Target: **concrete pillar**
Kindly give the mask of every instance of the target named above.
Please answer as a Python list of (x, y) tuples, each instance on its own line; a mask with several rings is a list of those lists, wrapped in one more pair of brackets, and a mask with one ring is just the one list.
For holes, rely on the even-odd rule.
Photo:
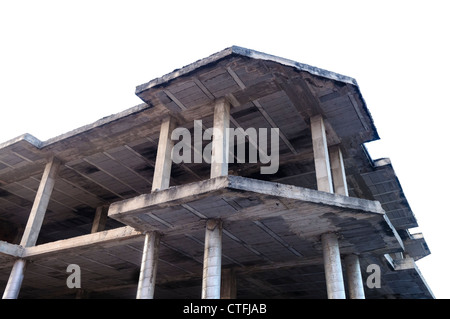
[[(26, 247), (34, 246), (36, 244), (42, 224), (54, 186), (58, 170), (60, 166), (60, 161), (53, 157), (47, 164), (44, 170), (34, 201), (20, 244), (21, 246)], [(3, 295), (3, 299), (17, 299), (23, 279), (26, 266), (26, 261), (22, 259), (18, 259), (13, 266), (8, 282)]]
[(334, 188), (334, 192), (337, 194), (348, 196), (348, 190), (345, 171), (343, 158), (341, 150), (339, 146), (335, 144), (335, 146), (330, 147), (329, 152), (331, 167), (332, 176)]
[(155, 287), (159, 246), (160, 238), (158, 233), (154, 232), (150, 232), (145, 234), (145, 239), (142, 258), (139, 280), (136, 299), (153, 299)]
[(40, 183), (28, 220), (25, 230), (20, 243), (24, 247), (34, 246), (37, 240), (48, 205), (53, 189), (56, 180), (56, 176), (60, 165), (60, 161), (53, 157), (47, 164), (42, 177)]
[(347, 276), (347, 280), (349, 295), (349, 299), (365, 299), (365, 296), (363, 282), (360, 267), (359, 256), (352, 254), (345, 256), (344, 260)]
[(327, 289), (328, 299), (345, 299), (345, 290), (342, 269), (339, 249), (338, 240), (336, 235), (332, 233), (322, 234), (321, 239), (322, 245)]
[(317, 115), (310, 118), (311, 130), (313, 146), (314, 159), (316, 175), (317, 185), (318, 190), (333, 193), (332, 177), (331, 172), (327, 143), (325, 127), (323, 119), (321, 115)]
[(97, 207), (93, 223), (91, 230), (91, 233), (99, 232), (104, 230), (106, 225), (107, 218), (108, 212), (108, 206), (100, 206), (98, 207)]
[(171, 171), (172, 163), (171, 155), (172, 149), (174, 144), (171, 138), (172, 132), (175, 126), (175, 121), (171, 116), (162, 121), (156, 159), (153, 180), (152, 187), (152, 191), (165, 189), (169, 188)]
[[(169, 188), (170, 184), (172, 161), (171, 154), (174, 144), (171, 138), (172, 132), (175, 127), (175, 119), (169, 116), (161, 122), (160, 134), (154, 171), (152, 186), (152, 192)], [(155, 287), (159, 248), (160, 236), (155, 232), (150, 232), (145, 234), (145, 239), (141, 264), (141, 266), (136, 299), (153, 299)]]
[(19, 294), (23, 279), (26, 266), (26, 261), (23, 259), (18, 259), (14, 264), (11, 273), (6, 287), (2, 298), (5, 299), (17, 299), (17, 298)]
[(230, 105), (228, 101), (224, 99), (219, 99), (215, 101), (214, 118), (213, 139), (212, 144), (211, 171), (210, 177), (212, 178), (220, 176), (227, 176), (228, 174), (229, 139), (227, 128), (229, 128), (230, 116)]
[(236, 275), (234, 269), (230, 268), (225, 268), (227, 269), (222, 269), (221, 278), (221, 299), (236, 299), (237, 292), (236, 281)]
[(204, 255), (202, 289), (202, 299), (220, 299), (221, 285), (221, 269), (222, 247), (222, 222), (219, 220), (209, 219), (206, 224), (205, 241)]

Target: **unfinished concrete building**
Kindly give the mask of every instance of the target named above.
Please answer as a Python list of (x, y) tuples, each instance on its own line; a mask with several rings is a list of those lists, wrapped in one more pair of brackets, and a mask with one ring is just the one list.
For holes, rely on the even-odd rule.
[[(371, 159), (363, 144), (380, 138), (355, 80), (349, 77), (241, 47), (231, 47), (137, 87), (136, 93), (145, 103), (43, 142), (28, 134), (0, 144), (0, 281), (4, 298), (434, 298), (432, 293), (414, 262), (430, 253), (423, 236), (408, 231), (418, 225), (389, 159)], [(201, 140), (182, 141), (193, 151), (189, 158), (196, 158), (199, 149), (212, 152), (212, 161), (187, 161), (174, 161), (171, 155), (181, 139), (174, 141), (172, 134), (176, 128), (184, 128), (195, 137), (200, 132)], [(226, 128), (276, 129), (277, 150), (273, 140), (265, 144), (250, 134), (238, 141), (226, 134)], [(232, 158), (240, 146), (258, 151), (258, 160)], [(269, 166), (261, 152), (278, 156), (276, 171), (264, 175), (262, 169)], [(204, 138), (208, 128), (215, 128), (209, 140)]]

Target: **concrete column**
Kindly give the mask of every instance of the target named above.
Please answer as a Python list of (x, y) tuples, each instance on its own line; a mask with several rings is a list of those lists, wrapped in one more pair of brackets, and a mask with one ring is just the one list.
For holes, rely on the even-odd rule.
[(349, 297), (351, 299), (365, 299), (365, 296), (363, 282), (360, 267), (359, 256), (352, 254), (348, 255), (344, 258), (345, 269), (346, 268)]
[(322, 234), (321, 239), (322, 245), (327, 289), (328, 299), (345, 299), (345, 290), (341, 264), (339, 248), (337, 236), (332, 233)]
[(325, 127), (323, 119), (321, 115), (317, 115), (310, 118), (311, 130), (313, 146), (314, 159), (316, 175), (317, 185), (318, 190), (333, 193), (332, 177), (331, 172), (330, 163), (327, 144)]
[(153, 180), (152, 187), (152, 191), (165, 189), (169, 188), (171, 171), (172, 163), (171, 155), (172, 149), (174, 144), (171, 138), (172, 132), (175, 126), (175, 121), (171, 116), (162, 121), (156, 159)]
[(150, 232), (145, 234), (145, 239), (142, 258), (139, 280), (136, 299), (153, 299), (155, 287), (157, 266), (160, 239), (159, 235), (155, 232)]
[(220, 99), (215, 102), (214, 117), (213, 139), (212, 144), (211, 171), (210, 177), (212, 178), (220, 176), (227, 176), (228, 174), (229, 139), (227, 132), (227, 128), (229, 128), (230, 116), (230, 105), (228, 101), (224, 99)]
[[(171, 154), (174, 144), (171, 138), (172, 132), (175, 127), (175, 119), (170, 116), (163, 120), (161, 126), (154, 172), (152, 186), (152, 192), (169, 188), (170, 184), (172, 161)], [(146, 232), (142, 259), (136, 299), (153, 299), (155, 287), (159, 248), (160, 236), (155, 232), (151, 232), (147, 234)]]
[(108, 206), (100, 206), (98, 207), (97, 207), (93, 223), (91, 230), (91, 233), (99, 232), (104, 230), (106, 225), (107, 218), (108, 212)]
[(339, 146), (337, 145), (330, 147), (329, 153), (331, 165), (332, 179), (333, 177), (334, 192), (337, 194), (348, 196), (348, 190), (345, 171), (343, 158), (342, 153)]
[(5, 299), (17, 299), (17, 298), (19, 294), (23, 279), (26, 266), (26, 261), (23, 259), (18, 259), (14, 264), (11, 273), (6, 287), (2, 298)]
[(36, 243), (48, 205), (56, 179), (56, 177), (60, 164), (59, 160), (53, 158), (47, 163), (42, 177), (40, 183), (28, 220), (25, 230), (20, 243), (24, 247), (34, 246)]
[(222, 269), (221, 278), (221, 299), (236, 299), (237, 292), (236, 281), (236, 275), (234, 269), (230, 268), (225, 268), (227, 269)]
[[(34, 201), (20, 244), (21, 246), (26, 247), (34, 246), (36, 244), (42, 224), (54, 186), (58, 170), (60, 166), (60, 161), (53, 157), (47, 164), (44, 170)], [(3, 295), (3, 299), (15, 299), (18, 297), (23, 279), (26, 266), (26, 261), (22, 259), (18, 259), (13, 266), (8, 282)]]
[(205, 240), (202, 287), (202, 299), (220, 299), (221, 285), (221, 268), (222, 246), (222, 221), (211, 219), (207, 221), (206, 227)]

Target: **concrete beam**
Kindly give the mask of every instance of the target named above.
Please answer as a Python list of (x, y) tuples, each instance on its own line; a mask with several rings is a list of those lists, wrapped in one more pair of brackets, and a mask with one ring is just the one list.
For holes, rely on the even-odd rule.
[(348, 190), (345, 171), (343, 158), (340, 146), (336, 145), (329, 148), (329, 153), (331, 165), (331, 170), (334, 188), (334, 193), (342, 195), (348, 196)]
[(337, 236), (333, 233), (326, 233), (321, 236), (321, 240), (322, 244), (325, 272), (328, 299), (345, 299), (345, 291), (344, 282), (341, 263), (340, 256), (339, 246)]
[(205, 240), (202, 287), (202, 299), (220, 299), (221, 285), (221, 269), (222, 247), (222, 224), (221, 220), (209, 219), (206, 225)]
[(214, 111), (214, 119), (213, 136), (212, 147), (211, 168), (211, 172), (210, 176), (211, 178), (228, 175), (228, 167), (229, 145), (229, 138), (227, 130), (229, 128), (230, 118), (230, 105), (228, 101), (224, 99), (215, 100)]
[(145, 234), (145, 239), (142, 258), (140, 274), (139, 279), (136, 299), (153, 299), (154, 295), (157, 269), (159, 249), (160, 237), (158, 233), (154, 232), (150, 232)]
[(359, 256), (352, 254), (345, 256), (344, 260), (347, 276), (347, 280), (349, 295), (349, 299), (365, 299), (365, 295), (363, 282), (360, 267)]
[(94, 233), (48, 243), (36, 246), (24, 248), (22, 258), (40, 257), (45, 255), (49, 256), (55, 254), (60, 254), (66, 252), (76, 254), (79, 249), (85, 249), (89, 247), (101, 246), (105, 247), (106, 246), (111, 247), (118, 244), (122, 244), (127, 240), (134, 239), (143, 235), (143, 233), (134, 229), (134, 228), (127, 226), (118, 228)]
[(160, 190), (169, 188), (172, 163), (171, 154), (174, 144), (171, 138), (172, 131), (175, 127), (175, 119), (170, 116), (163, 120), (161, 125), (160, 134), (158, 145), (157, 155), (155, 164), (153, 180), (152, 187), (152, 192), (156, 190)]
[(330, 163), (326, 136), (325, 125), (323, 119), (321, 115), (317, 115), (310, 118), (311, 125), (311, 130), (313, 146), (315, 168), (316, 172), (317, 188), (319, 191), (323, 191), (333, 193), (333, 187)]
[(19, 245), (9, 243), (5, 241), (0, 241), (0, 255), (15, 257), (21, 257), (23, 253), (23, 247)]

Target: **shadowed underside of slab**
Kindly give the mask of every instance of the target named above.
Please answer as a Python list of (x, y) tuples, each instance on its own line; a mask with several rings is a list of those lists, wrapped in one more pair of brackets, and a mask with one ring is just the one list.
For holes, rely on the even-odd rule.
[[(335, 232), (341, 237), (341, 251), (358, 253), (379, 251), (384, 253), (402, 251), (402, 245), (397, 233), (388, 220), (378, 202), (365, 200), (332, 194), (294, 186), (234, 176), (212, 178), (199, 182), (174, 187), (110, 205), (109, 212), (110, 217), (142, 231), (157, 231), (169, 237), (203, 230), (206, 219), (221, 219), (224, 223), (224, 229), (232, 234), (248, 231), (255, 227), (263, 230), (271, 240), (279, 243), (287, 249), (299, 242), (308, 242), (320, 251), (319, 238), (322, 233)], [(296, 252), (301, 256), (306, 254), (300, 250)]]

